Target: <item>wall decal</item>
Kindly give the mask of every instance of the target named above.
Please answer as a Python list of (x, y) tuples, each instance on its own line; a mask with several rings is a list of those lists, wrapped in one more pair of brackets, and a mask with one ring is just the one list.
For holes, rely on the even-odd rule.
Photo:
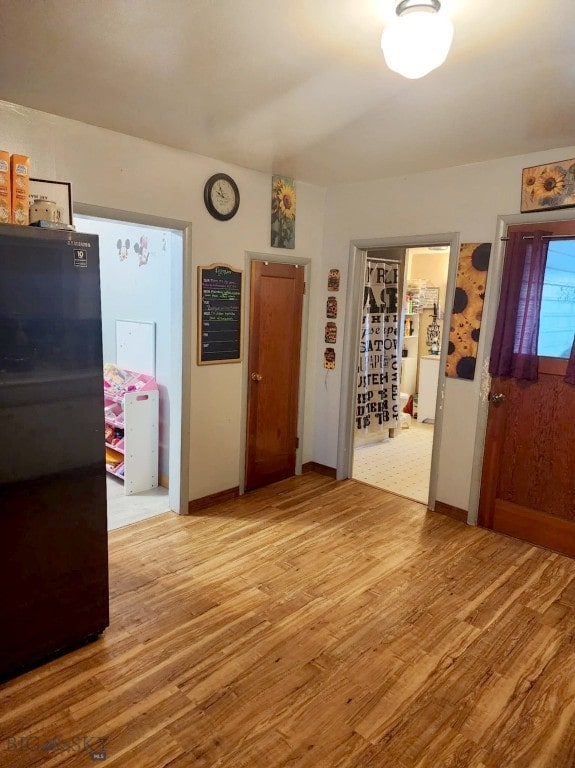
[(446, 363), (446, 376), (470, 380), (474, 379), (484, 300), (491, 248), (491, 243), (462, 244), (460, 249), (456, 281), (456, 285), (449, 337), (448, 353)]
[(126, 261), (130, 248), (130, 240), (126, 238), (123, 242), (120, 238), (117, 242), (118, 255), (120, 261)]
[(134, 251), (138, 254), (139, 258), (139, 266), (143, 266), (147, 264), (149, 256), (148, 244), (148, 240), (147, 236), (141, 236), (139, 243), (137, 241), (134, 245)]
[(330, 370), (335, 369), (335, 359), (336, 357), (334, 348), (326, 348), (324, 352), (324, 368)]
[(271, 247), (295, 249), (296, 192), (294, 180), (275, 174), (272, 178), (271, 225)]
[(333, 319), (337, 318), (337, 297), (329, 296), (327, 300), (326, 309), (326, 318)]
[(335, 322), (327, 322), (325, 328), (325, 343), (330, 344), (335, 344), (337, 341), (337, 326)]
[(339, 291), (340, 281), (340, 273), (339, 269), (330, 269), (328, 275), (328, 291), (335, 291), (333, 292)]

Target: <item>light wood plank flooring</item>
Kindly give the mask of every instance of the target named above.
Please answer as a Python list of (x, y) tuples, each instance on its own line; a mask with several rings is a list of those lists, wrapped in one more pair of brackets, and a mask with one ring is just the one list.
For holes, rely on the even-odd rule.
[[(377, 768), (572, 768), (575, 764), (575, 560), (431, 513), (418, 504), (353, 481), (339, 482), (312, 473), (267, 488), (186, 518), (166, 514), (110, 533), (111, 627), (95, 642), (0, 686), (0, 767), (95, 765), (90, 756), (74, 751), (72, 737), (105, 737), (106, 765), (139, 768)], [(18, 739), (29, 737), (27, 750)]]

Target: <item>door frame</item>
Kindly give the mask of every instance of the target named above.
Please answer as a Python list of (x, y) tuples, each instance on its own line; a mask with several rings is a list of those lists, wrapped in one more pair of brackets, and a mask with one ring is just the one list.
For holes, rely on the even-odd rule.
[(483, 315), (482, 322), (483, 351), (478, 356), (477, 368), (480, 372), (479, 400), (471, 481), (469, 509), (467, 523), (473, 525), (478, 525), (479, 504), (489, 405), (488, 397), (491, 385), (491, 377), (488, 370), (498, 308), (506, 245), (506, 241), (501, 239), (506, 236), (508, 226), (520, 224), (536, 224), (555, 221), (575, 221), (575, 211), (571, 209), (557, 209), (557, 210), (524, 214), (501, 215), (497, 217), (496, 237), (492, 250), (486, 288), (486, 293), (489, 298), (487, 310)]
[(264, 253), (246, 251), (244, 255), (244, 287), (245, 295), (243, 311), (243, 336), (242, 341), (244, 353), (242, 360), (242, 386), (241, 397), (239, 495), (245, 494), (247, 421), (249, 386), (249, 334), (251, 291), (251, 261), (260, 261), (296, 265), (304, 269), (305, 292), (303, 298), (300, 355), (297, 428), (299, 443), (296, 453), (296, 464), (295, 471), (296, 475), (302, 474), (302, 458), (305, 439), (304, 430), (305, 397), (306, 383), (306, 366), (308, 347), (309, 304), (311, 275), (311, 258), (297, 257), (288, 255)]
[[(449, 245), (450, 253), (446, 292), (444, 327), (448, 324), (452, 311), (460, 241), (460, 235), (457, 231), (424, 235), (354, 240), (350, 241), (346, 305), (344, 342), (343, 346), (336, 477), (339, 481), (352, 477), (354, 441), (355, 384), (359, 359), (359, 340), (360, 333), (366, 254), (368, 250), (383, 248), (414, 248), (438, 245)], [(443, 332), (440, 353), (440, 369), (429, 488), (428, 508), (434, 510), (437, 490), (437, 480), (443, 420), (443, 404), (445, 385), (445, 366), (449, 336)]]
[[(82, 215), (176, 230), (182, 233), (182, 268), (176, 288), (176, 300), (181, 303), (181, 325), (178, 329), (181, 340), (181, 349), (175, 352), (180, 362), (176, 369), (175, 382), (175, 395), (171, 392), (170, 405), (170, 461), (168, 498), (170, 509), (178, 514), (189, 515), (190, 426), (192, 323), (191, 319), (192, 287), (192, 244), (191, 222), (94, 205), (74, 201), (74, 212)], [(174, 295), (174, 285), (172, 285), (172, 295)]]

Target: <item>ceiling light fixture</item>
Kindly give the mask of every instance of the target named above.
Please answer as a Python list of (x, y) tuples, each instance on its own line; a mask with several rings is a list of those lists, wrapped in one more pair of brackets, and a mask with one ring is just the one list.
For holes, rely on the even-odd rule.
[(453, 36), (453, 26), (451, 21), (445, 14), (440, 12), (441, 4), (438, 0), (402, 0), (396, 6), (396, 16), (383, 32), (381, 44), (386, 62), (390, 69), (410, 79), (416, 79), (424, 76), (442, 64), (445, 60), (450, 48)]

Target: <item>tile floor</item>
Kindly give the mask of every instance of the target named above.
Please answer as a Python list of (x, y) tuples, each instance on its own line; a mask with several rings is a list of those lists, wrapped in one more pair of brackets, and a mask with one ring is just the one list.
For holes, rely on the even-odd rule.
[(132, 495), (125, 495), (122, 481), (108, 475), (106, 479), (107, 485), (108, 530), (113, 530), (160, 514), (169, 510), (168, 492), (166, 488), (160, 487)]
[(359, 447), (354, 450), (354, 461), (352, 477), (357, 480), (423, 503), (428, 502), (434, 424), (420, 423), (412, 419), (409, 429), (401, 429), (395, 438), (388, 438), (375, 444)]

